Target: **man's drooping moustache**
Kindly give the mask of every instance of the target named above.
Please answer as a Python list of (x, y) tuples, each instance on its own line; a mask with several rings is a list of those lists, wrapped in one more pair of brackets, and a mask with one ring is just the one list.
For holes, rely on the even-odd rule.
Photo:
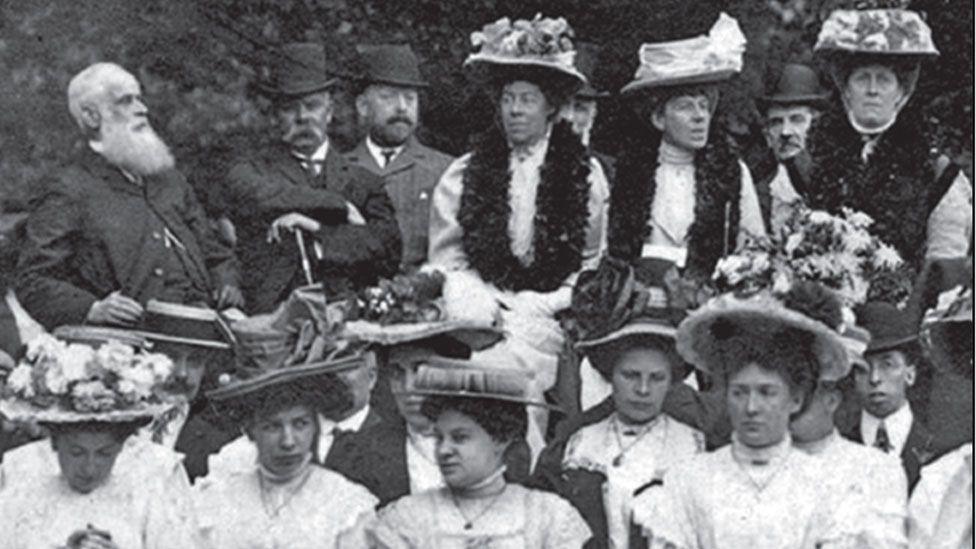
[(123, 123), (107, 121), (102, 126), (101, 138), (97, 143), (96, 151), (112, 164), (130, 173), (145, 176), (157, 174), (175, 167), (175, 160), (169, 149), (146, 120), (129, 126)]
[[(404, 115), (394, 115), (386, 119), (382, 125), (373, 128), (371, 136), (375, 142), (381, 146), (388, 147), (397, 147), (403, 144), (411, 135), (416, 123), (410, 116)], [(402, 122), (402, 126), (398, 125)]]

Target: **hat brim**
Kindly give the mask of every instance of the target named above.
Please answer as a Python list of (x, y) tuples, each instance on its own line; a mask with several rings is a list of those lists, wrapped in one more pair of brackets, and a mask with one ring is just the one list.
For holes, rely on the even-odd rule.
[(610, 97), (611, 93), (604, 91), (598, 90), (588, 82), (582, 86), (583, 87), (576, 92), (575, 96), (585, 99), (595, 100), (604, 99)]
[(601, 346), (633, 336), (644, 335), (660, 336), (669, 339), (674, 340), (677, 329), (662, 322), (642, 321), (629, 323), (617, 330), (598, 338), (587, 340), (583, 340), (576, 343), (575, 348), (579, 350), (583, 350), (590, 349)]
[(143, 419), (157, 417), (174, 407), (174, 403), (149, 404), (129, 409), (104, 412), (79, 412), (56, 407), (40, 408), (26, 401), (18, 399), (5, 399), (0, 401), (0, 414), (13, 422), (28, 422), (58, 424), (92, 422), (115, 423), (126, 423)]
[(291, 88), (283, 89), (267, 83), (261, 82), (255, 84), (255, 88), (262, 94), (271, 98), (294, 98), (322, 91), (334, 89), (339, 84), (339, 78), (333, 77), (317, 83)]
[(305, 379), (322, 375), (338, 373), (354, 369), (363, 364), (364, 359), (360, 354), (336, 360), (323, 361), (281, 368), (243, 380), (232, 382), (207, 392), (206, 397), (212, 401), (218, 402), (245, 396), (272, 386), (299, 381)]
[(753, 334), (765, 336), (784, 328), (796, 329), (814, 335), (813, 350), (818, 359), (820, 369), (820, 380), (833, 381), (845, 378), (850, 369), (850, 357), (839, 335), (827, 326), (800, 313), (787, 308), (771, 297), (761, 296), (744, 299), (724, 294), (712, 300), (684, 320), (679, 326), (675, 337), (677, 350), (684, 360), (704, 372), (715, 374), (725, 371), (725, 356), (721, 345), (716, 341), (713, 329), (717, 322), (729, 323), (738, 327), (738, 333), (746, 335)]
[(392, 78), (379, 78), (367, 76), (361, 79), (361, 82), (365, 85), (385, 85), (412, 88), (418, 88), (425, 89), (431, 87), (428, 82), (421, 80), (400, 79)]
[(504, 337), (504, 333), (495, 327), (464, 321), (438, 321), (383, 325), (379, 323), (359, 320), (345, 323), (341, 337), (350, 340), (386, 346), (392, 346), (419, 341), (442, 335), (451, 337), (467, 345), (473, 350), (481, 350), (492, 346)]
[(465, 391), (422, 390), (413, 390), (402, 393), (404, 394), (428, 397), (431, 396), (440, 396), (477, 399), (492, 400), (498, 400), (545, 408), (552, 410), (561, 411), (561, 408), (552, 404), (527, 398), (516, 397), (508, 395), (504, 395), (480, 393)]
[(782, 95), (764, 96), (759, 98), (759, 102), (763, 105), (767, 106), (776, 105), (800, 105), (825, 106), (828, 102), (830, 95), (828, 92), (823, 94), (793, 95), (794, 96)]
[(572, 87), (574, 92), (585, 85), (587, 81), (586, 77), (575, 68), (569, 68), (544, 59), (500, 57), (488, 54), (483, 54), (479, 52), (468, 57), (462, 65), (469, 69), (469, 74), (476, 80), (483, 80), (483, 76), (479, 75), (479, 70), (489, 74), (497, 74), (499, 70), (508, 70), (522, 67), (543, 70), (564, 80), (566, 85)]
[(870, 57), (873, 56), (880, 58), (898, 58), (922, 60), (931, 60), (940, 56), (940, 52), (934, 51), (896, 52), (888, 51), (866, 50), (848, 49), (836, 47), (823, 47), (813, 50), (815, 54), (829, 57), (830, 56)]
[(868, 354), (883, 352), (896, 349), (905, 345), (915, 342), (919, 342), (918, 334), (911, 334), (899, 337), (884, 339), (872, 339), (863, 353)]
[(642, 79), (633, 81), (621, 88), (620, 93), (626, 96), (631, 96), (643, 91), (650, 91), (659, 88), (664, 88), (685, 85), (716, 83), (722, 82), (727, 80), (737, 73), (735, 70), (727, 69), (719, 71), (689, 75), (671, 78), (651, 80), (649, 79)]

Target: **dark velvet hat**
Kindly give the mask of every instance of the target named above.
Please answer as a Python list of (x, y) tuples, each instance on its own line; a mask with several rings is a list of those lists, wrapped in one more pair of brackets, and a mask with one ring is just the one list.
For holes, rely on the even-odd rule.
[(332, 88), (338, 83), (338, 79), (329, 74), (334, 72), (328, 66), (324, 45), (313, 43), (290, 43), (282, 46), (273, 53), (270, 78), (265, 82), (258, 84), (259, 89), (270, 96), (280, 98), (294, 98)]
[(417, 57), (409, 45), (381, 44), (377, 45), (361, 45), (356, 47), (363, 70), (362, 79), (364, 83), (375, 83), (417, 88), (429, 86), (421, 74)]
[(784, 66), (776, 87), (770, 94), (763, 96), (760, 100), (761, 107), (765, 109), (773, 105), (810, 105), (818, 108), (823, 106), (829, 94), (826, 90), (822, 89), (817, 74), (811, 67), (800, 64), (791, 63)]
[(866, 304), (857, 311), (858, 323), (870, 332), (871, 340), (864, 354), (877, 353), (896, 349), (909, 344), (918, 343), (919, 325), (908, 311), (899, 309), (893, 304), (881, 302), (871, 302)]

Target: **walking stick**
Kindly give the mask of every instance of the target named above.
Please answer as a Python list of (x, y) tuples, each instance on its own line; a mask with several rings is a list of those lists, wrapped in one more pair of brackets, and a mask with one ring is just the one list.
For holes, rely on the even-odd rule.
[(314, 285), (314, 279), (312, 275), (311, 265), (304, 242), (303, 230), (296, 228), (295, 233), (296, 242), (300, 252), (302, 269), (305, 276), (306, 281), (308, 285)]

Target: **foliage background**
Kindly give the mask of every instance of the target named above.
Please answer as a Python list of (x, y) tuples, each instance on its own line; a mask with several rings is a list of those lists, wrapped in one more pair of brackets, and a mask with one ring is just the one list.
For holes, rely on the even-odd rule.
[[(850, 0), (160, 0), (7, 0), (0, 3), (0, 93), (0, 200), (5, 211), (22, 210), (47, 174), (81, 145), (67, 111), (65, 93), (69, 77), (95, 60), (115, 60), (140, 77), (155, 126), (174, 149), (181, 164), (206, 203), (211, 203), (227, 162), (273, 137), (264, 105), (251, 86), (273, 57), (275, 45), (294, 40), (322, 40), (337, 65), (346, 64), (356, 43), (409, 42), (416, 51), (432, 87), (423, 95), (421, 139), (454, 155), (464, 151), (469, 136), (490, 122), (491, 108), (477, 90), (467, 84), (460, 66), (469, 49), (468, 34), (500, 16), (530, 17), (537, 12), (567, 17), (580, 39), (604, 46), (594, 80), (600, 88), (615, 90), (628, 81), (636, 65), (636, 50), (641, 42), (676, 39), (706, 32), (722, 9), (738, 18), (749, 40), (745, 72), (728, 84), (720, 112), (743, 148), (760, 142), (758, 115), (752, 98), (770, 86), (783, 62), (795, 59), (811, 61), (810, 50), (823, 17), (833, 8)], [(925, 69), (914, 101), (943, 122), (947, 146), (964, 161), (972, 150), (973, 5), (960, 0), (916, 0), (910, 7), (926, 13), (943, 56)], [(634, 123), (632, 112), (613, 98), (603, 104), (594, 137), (597, 147), (612, 153), (619, 146), (614, 136), (627, 135)], [(339, 113), (337, 143), (347, 147), (354, 122), (348, 107)]]

